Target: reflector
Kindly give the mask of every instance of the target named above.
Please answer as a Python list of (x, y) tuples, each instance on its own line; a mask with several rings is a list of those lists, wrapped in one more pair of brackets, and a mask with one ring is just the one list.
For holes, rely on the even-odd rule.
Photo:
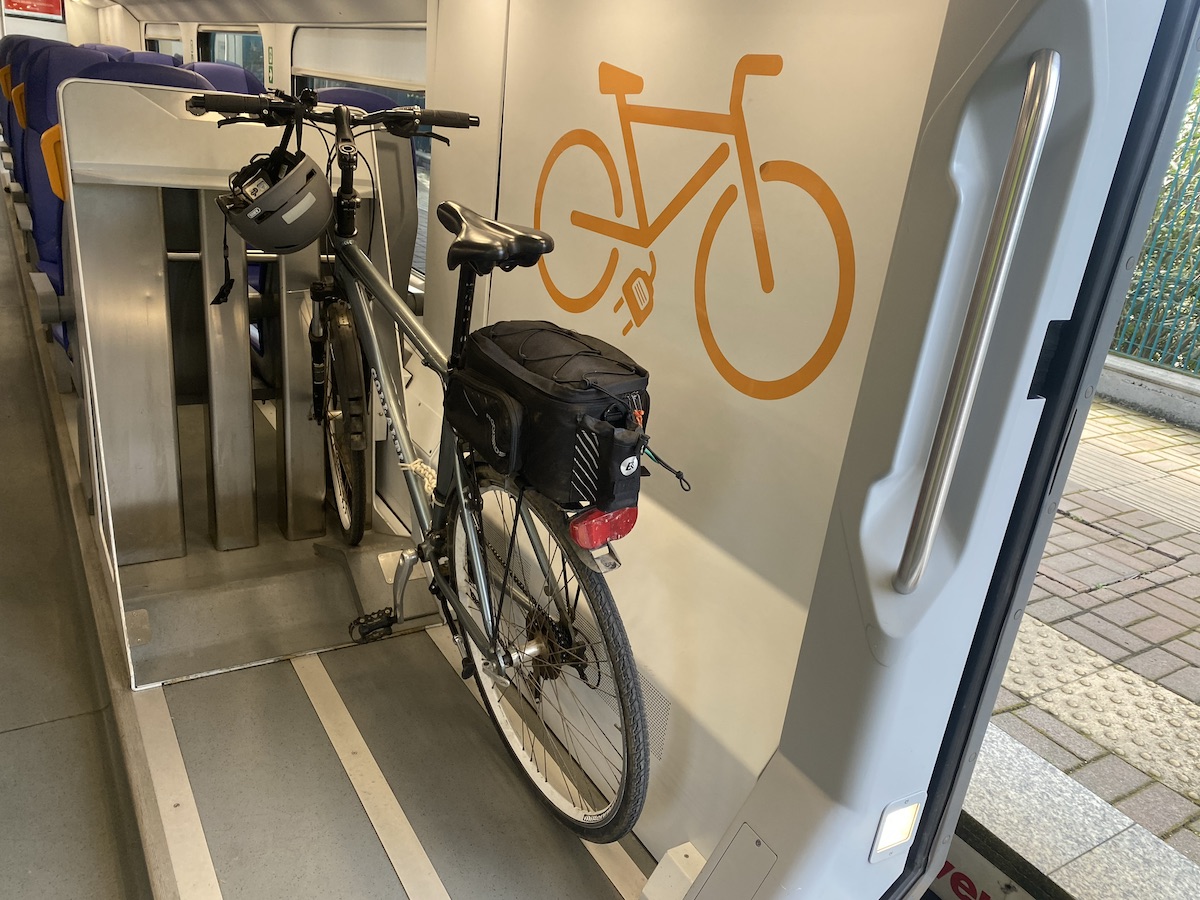
[(632, 530), (637, 520), (637, 506), (608, 512), (596, 509), (580, 514), (571, 520), (569, 528), (571, 538), (577, 545), (586, 550), (595, 550), (612, 541), (622, 538)]

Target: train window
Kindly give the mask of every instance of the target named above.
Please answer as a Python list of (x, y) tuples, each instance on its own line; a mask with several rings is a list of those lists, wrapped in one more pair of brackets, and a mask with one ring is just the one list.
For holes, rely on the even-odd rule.
[(156, 53), (165, 53), (169, 56), (180, 56), (184, 55), (184, 42), (180, 41), (168, 41), (163, 38), (153, 37), (148, 37), (146, 40), (146, 49), (152, 50)]
[(174, 24), (160, 23), (147, 23), (145, 30), (145, 50), (163, 53), (169, 55), (182, 57), (183, 47), (179, 26)]
[[(429, 187), (431, 156), (431, 142), (429, 138), (417, 138), (412, 141), (416, 174), (418, 217), (416, 244), (413, 260), (413, 269), (423, 276), (425, 272), (426, 244), (428, 221)], [(362, 82), (309, 75), (296, 75), (294, 87), (297, 91), (307, 88), (318, 89), (326, 87), (352, 87), (373, 91), (388, 97), (398, 106), (418, 106), (425, 108), (425, 90), (397, 88)]]
[(183, 44), (181, 40), (175, 40), (147, 38), (145, 44), (147, 50), (174, 56), (182, 56)]
[(261, 80), (265, 81), (264, 50), (262, 37), (258, 32), (202, 30), (198, 35), (197, 46), (198, 57), (202, 61), (218, 61), (236, 63), (254, 74)]

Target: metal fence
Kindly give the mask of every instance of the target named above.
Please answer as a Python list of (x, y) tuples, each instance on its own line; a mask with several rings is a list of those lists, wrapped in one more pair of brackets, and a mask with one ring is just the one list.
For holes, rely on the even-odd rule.
[(1200, 83), (1198, 79), (1190, 101), (1139, 262), (1135, 268), (1131, 286), (1111, 348), (1113, 353), (1168, 369), (1200, 376), (1200, 202), (1200, 116), (1196, 115), (1200, 104)]

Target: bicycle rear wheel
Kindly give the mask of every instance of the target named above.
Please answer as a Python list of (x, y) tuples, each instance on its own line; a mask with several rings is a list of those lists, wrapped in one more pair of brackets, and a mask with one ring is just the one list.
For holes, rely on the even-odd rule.
[(326, 373), (324, 407), (325, 440), (331, 491), (330, 497), (344, 541), (353, 546), (360, 542), (364, 534), (366, 513), (366, 422), (367, 396), (365, 390), (364, 367), (351, 312), (345, 303), (338, 302), (331, 305), (327, 314), (325, 348)]
[[(502, 679), (483, 671), (481, 651), (466, 638), (485, 706), (511, 755), (549, 808), (565, 825), (590, 842), (613, 842), (630, 831), (642, 810), (648, 785), (649, 760), (644, 712), (637, 672), (622, 623), (603, 577), (586, 567), (568, 534), (564, 512), (538, 494), (523, 493), (491, 469), (481, 467), (477, 479), (483, 506), (478, 516), (492, 601), (497, 607), (499, 645), (515, 660)], [(456, 507), (450, 511), (452, 569), (461, 600), (478, 623), (482, 624), (474, 576), (469, 570), (462, 520)]]

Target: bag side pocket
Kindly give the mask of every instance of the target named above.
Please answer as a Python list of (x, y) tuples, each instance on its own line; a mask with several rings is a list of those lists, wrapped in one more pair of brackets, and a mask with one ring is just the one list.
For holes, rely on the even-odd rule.
[(521, 465), (520, 442), (523, 414), (521, 404), (505, 391), (461, 369), (456, 369), (449, 373), (444, 403), (444, 414), (458, 435), (464, 440), (499, 473), (506, 475), (518, 472)]
[(609, 511), (636, 506), (640, 488), (641, 456), (648, 443), (644, 430), (639, 427), (632, 429), (619, 427), (600, 419), (585, 415), (580, 420), (576, 435), (576, 448), (572, 473), (572, 485), (578, 496), (578, 501)]

